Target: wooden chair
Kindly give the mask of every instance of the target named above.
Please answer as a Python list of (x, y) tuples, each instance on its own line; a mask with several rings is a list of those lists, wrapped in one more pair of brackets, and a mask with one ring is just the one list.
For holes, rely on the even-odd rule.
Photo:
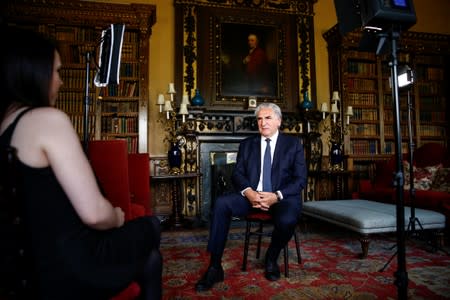
[[(262, 237), (271, 237), (271, 231), (264, 231), (264, 225), (268, 225), (272, 224), (273, 220), (271, 215), (264, 211), (257, 211), (249, 213), (246, 218), (246, 226), (244, 246), (244, 254), (243, 258), (242, 271), (246, 271), (248, 254), (250, 239), (251, 236), (257, 236), (256, 258), (260, 257)], [(289, 277), (289, 252), (288, 245), (286, 245), (283, 250), (284, 260), (284, 269), (285, 277)], [(296, 249), (298, 264), (302, 263), (298, 233), (296, 228), (294, 232), (294, 237)], [(252, 232), (252, 224), (257, 223), (257, 229)]]

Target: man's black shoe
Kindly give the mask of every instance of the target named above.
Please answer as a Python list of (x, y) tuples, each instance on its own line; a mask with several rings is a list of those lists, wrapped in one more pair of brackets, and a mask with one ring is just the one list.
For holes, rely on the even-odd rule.
[(218, 268), (217, 268), (211, 266), (209, 266), (206, 272), (200, 280), (196, 283), (195, 288), (197, 292), (206, 291), (212, 288), (212, 287), (215, 283), (220, 282), (224, 280), (224, 272), (222, 267)]
[(276, 261), (273, 261), (269, 259), (266, 259), (265, 268), (265, 277), (270, 281), (275, 281), (279, 279), (280, 279), (280, 272), (279, 267)]

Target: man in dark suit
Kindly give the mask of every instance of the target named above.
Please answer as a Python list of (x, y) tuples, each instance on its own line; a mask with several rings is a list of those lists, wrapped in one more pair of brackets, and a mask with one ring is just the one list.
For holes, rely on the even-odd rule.
[(221, 262), (227, 238), (232, 216), (245, 216), (253, 209), (260, 209), (273, 214), (274, 226), (270, 245), (265, 255), (265, 277), (273, 282), (281, 277), (277, 261), (280, 252), (290, 240), (294, 232), (301, 209), (301, 191), (306, 185), (306, 167), (304, 157), (303, 147), (297, 137), (285, 135), (279, 131), (282, 118), (281, 109), (274, 103), (262, 103), (256, 109), (255, 113), (260, 134), (243, 140), (240, 145), (235, 168), (233, 172), (232, 179), (237, 192), (218, 197), (212, 213), (208, 249), (211, 255), (209, 267), (201, 279), (197, 282), (195, 287), (197, 291), (207, 291), (216, 283), (224, 280), (224, 273)]

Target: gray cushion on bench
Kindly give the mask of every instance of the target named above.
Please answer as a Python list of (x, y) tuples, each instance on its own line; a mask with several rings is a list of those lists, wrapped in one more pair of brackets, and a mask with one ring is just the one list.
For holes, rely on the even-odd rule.
[[(396, 231), (396, 206), (379, 202), (364, 200), (330, 200), (328, 201), (312, 201), (303, 203), (303, 214), (335, 224), (362, 234), (366, 234), (388, 232), (392, 232)], [(415, 215), (424, 229), (440, 229), (445, 227), (445, 216), (437, 212), (415, 208)], [(410, 207), (405, 207), (405, 229), (407, 229), (410, 217)], [(418, 229), (418, 225), (416, 221), (416, 229)]]

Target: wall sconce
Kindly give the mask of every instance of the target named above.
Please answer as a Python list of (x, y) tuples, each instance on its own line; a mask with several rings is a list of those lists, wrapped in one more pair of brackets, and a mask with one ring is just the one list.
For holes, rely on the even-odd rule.
[(169, 142), (168, 160), (171, 174), (180, 174), (181, 160), (182, 153), (180, 147), (182, 143), (179, 142), (183, 140), (183, 137), (180, 133), (180, 129), (177, 125), (177, 115), (182, 116), (182, 122), (184, 123), (186, 119), (186, 115), (189, 115), (188, 107), (189, 101), (188, 96), (184, 95), (177, 114), (174, 98), (176, 91), (173, 83), (169, 83), (167, 94), (169, 94), (170, 99), (165, 99), (163, 94), (159, 94), (157, 104), (160, 108), (160, 113), (165, 112), (165, 118), (158, 120), (166, 128), (167, 134), (165, 140)]
[[(330, 114), (330, 125), (324, 125), (323, 128), (324, 132), (329, 132), (329, 143), (331, 144), (330, 151), (330, 170), (343, 170), (343, 150), (342, 148), (344, 140), (344, 136), (348, 133), (350, 122), (350, 117), (353, 116), (353, 108), (350, 106), (347, 107), (345, 114), (341, 114), (341, 103), (338, 91), (333, 91), (331, 101), (331, 109), (328, 113), (328, 104), (325, 102), (321, 104), (322, 118), (324, 122)], [(341, 116), (346, 116), (345, 125)]]

